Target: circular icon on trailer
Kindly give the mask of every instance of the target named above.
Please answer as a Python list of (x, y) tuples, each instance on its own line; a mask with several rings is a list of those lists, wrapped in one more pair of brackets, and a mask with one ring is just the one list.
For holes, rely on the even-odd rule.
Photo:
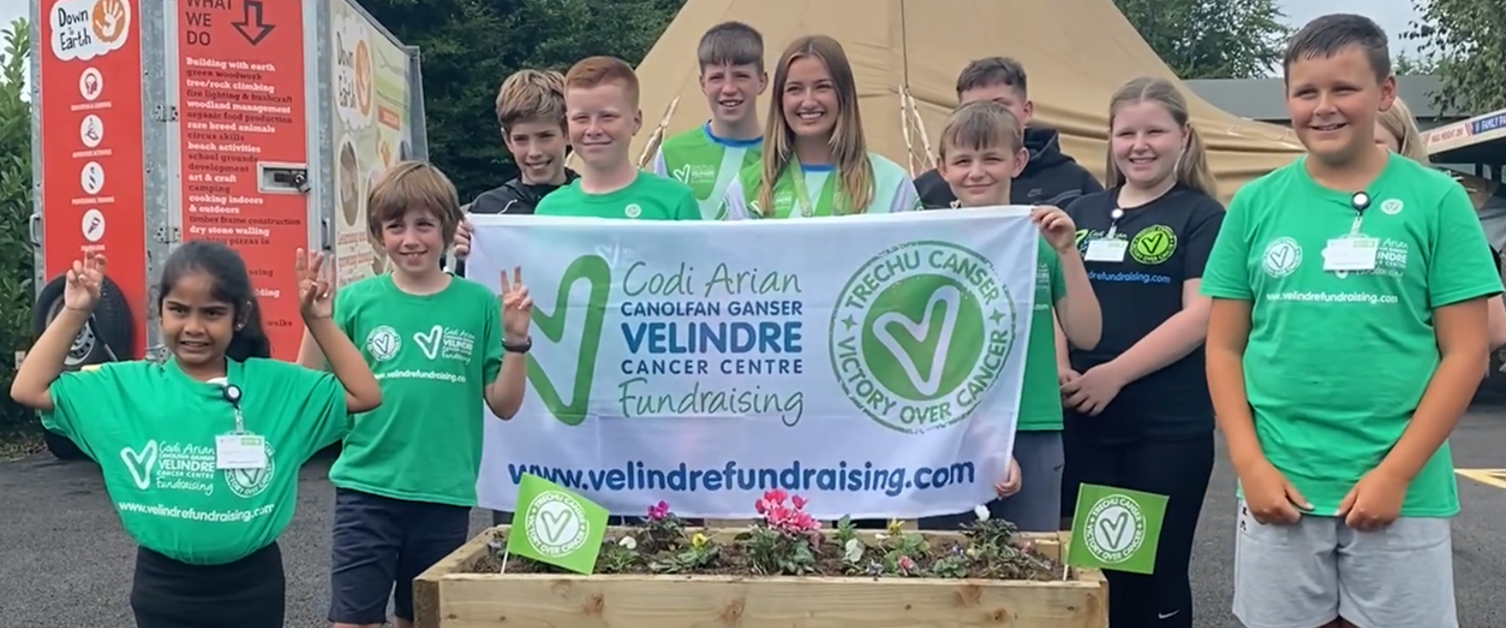
[(104, 172), (102, 167), (99, 163), (91, 161), (85, 164), (81, 172), (81, 177), (80, 182), (83, 189), (86, 194), (93, 195), (99, 194), (102, 189), (104, 182)]
[(102, 92), (103, 86), (103, 80), (101, 72), (92, 66), (84, 70), (80, 77), (79, 86), (81, 96), (88, 101), (94, 101), (99, 97)]
[(104, 135), (103, 123), (99, 116), (91, 114), (85, 117), (80, 126), (80, 138), (84, 145), (89, 148), (95, 148), (102, 142)]
[(102, 238), (105, 232), (105, 218), (102, 212), (97, 209), (89, 209), (84, 213), (81, 225), (82, 233), (87, 240), (91, 242), (99, 242)]

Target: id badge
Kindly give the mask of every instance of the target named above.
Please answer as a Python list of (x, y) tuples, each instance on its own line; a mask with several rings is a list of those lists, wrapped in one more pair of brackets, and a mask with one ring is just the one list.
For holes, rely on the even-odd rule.
[(216, 436), (216, 468), (223, 470), (258, 470), (267, 468), (267, 460), (264, 437), (257, 435), (241, 433)]
[(1101, 262), (1122, 262), (1127, 251), (1128, 241), (1116, 239), (1096, 239), (1089, 241), (1084, 257), (1084, 261)]
[(1375, 269), (1378, 250), (1378, 239), (1363, 236), (1330, 239), (1323, 252), (1324, 262), (1324, 270), (1333, 272), (1370, 271)]

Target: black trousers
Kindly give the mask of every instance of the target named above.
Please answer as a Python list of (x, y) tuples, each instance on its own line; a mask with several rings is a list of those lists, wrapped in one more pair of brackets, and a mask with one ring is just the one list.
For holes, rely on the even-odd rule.
[(1070, 429), (1064, 433), (1066, 469), (1073, 485), (1070, 491), (1075, 504), (1077, 483), (1111, 486), (1169, 496), (1160, 537), (1153, 575), (1145, 575), (1105, 570), (1109, 583), (1109, 625), (1115, 628), (1193, 628), (1193, 600), (1189, 572), (1195, 532), (1214, 463), (1215, 449), (1213, 432), (1192, 438), (1173, 440), (1139, 440), (1109, 444), (1084, 441)]
[(138, 628), (283, 628), (285, 612), (285, 576), (279, 547), (274, 543), (238, 561), (224, 565), (202, 566), (183, 563), (143, 547), (138, 549), (134, 580), (130, 598)]

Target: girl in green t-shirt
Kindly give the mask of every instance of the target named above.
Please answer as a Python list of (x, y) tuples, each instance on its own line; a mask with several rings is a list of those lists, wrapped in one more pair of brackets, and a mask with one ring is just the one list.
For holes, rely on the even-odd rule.
[(800, 218), (887, 213), (919, 210), (919, 196), (907, 172), (899, 165), (866, 149), (854, 74), (841, 45), (829, 36), (815, 35), (798, 38), (784, 51), (775, 71), (761, 161), (747, 166), (728, 187), (725, 197), (727, 219), (752, 218)]
[(139, 545), (131, 602), (138, 628), (282, 628), (284, 621), (284, 572), (276, 541), (294, 516), (298, 468), (313, 454), (343, 437), (349, 414), (373, 409), (382, 402), (378, 384), (356, 348), (331, 321), (331, 286), (321, 275), (322, 255), (297, 253), (302, 316), (329, 359), (333, 375), (272, 359), (248, 271), (239, 255), (223, 244), (195, 241), (180, 246), (167, 260), (159, 287), (160, 335), (170, 354), (165, 361), (124, 361), (62, 374), (65, 356), (106, 288), (104, 256), (91, 253), (68, 269), (62, 307), (16, 373), (10, 394), (17, 402), (38, 410), (45, 427), (69, 438), (101, 466), (104, 484), (126, 531)]

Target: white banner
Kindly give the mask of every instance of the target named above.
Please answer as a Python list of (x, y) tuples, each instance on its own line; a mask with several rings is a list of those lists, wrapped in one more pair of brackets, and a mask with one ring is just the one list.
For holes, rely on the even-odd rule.
[(808, 498), (807, 511), (819, 518), (915, 517), (965, 512), (991, 499), (1012, 451), (1038, 261), (1038, 233), (1023, 206), (859, 217), (723, 222), (684, 222), (471, 216), (474, 234), (466, 275), (497, 290), (500, 274), (518, 265), (535, 302), (528, 395), (518, 416), (506, 423), (489, 416), (478, 492), (480, 507), (512, 511), (521, 474), (530, 472), (577, 491), (619, 515), (640, 516), (661, 499), (684, 517), (747, 518), (764, 491), (777, 487)]

